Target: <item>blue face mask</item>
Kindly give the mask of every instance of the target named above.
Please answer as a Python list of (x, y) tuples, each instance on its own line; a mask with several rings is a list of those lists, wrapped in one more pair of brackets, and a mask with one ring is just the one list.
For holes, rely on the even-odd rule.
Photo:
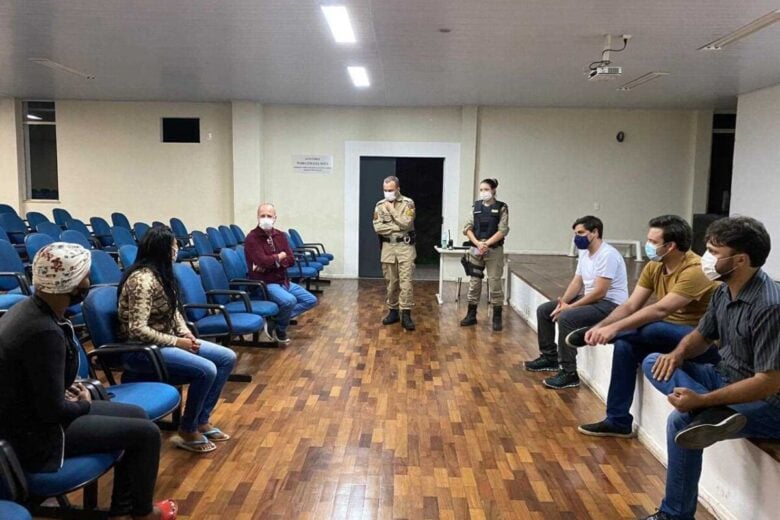
[(665, 255), (658, 255), (656, 246), (655, 246), (649, 242), (645, 244), (645, 253), (649, 260), (654, 261), (661, 261)]
[(574, 235), (574, 243), (577, 248), (581, 250), (584, 250), (588, 248), (590, 244), (590, 240), (588, 239), (587, 235)]

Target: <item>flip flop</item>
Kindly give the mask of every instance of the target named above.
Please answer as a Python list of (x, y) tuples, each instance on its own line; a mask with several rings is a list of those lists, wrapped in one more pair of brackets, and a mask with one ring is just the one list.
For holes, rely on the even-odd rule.
[(177, 517), (177, 513), (178, 509), (177, 505), (172, 499), (167, 499), (156, 503), (155, 506), (160, 510), (161, 514), (161, 520), (175, 520)]
[(205, 432), (201, 432), (207, 439), (213, 442), (223, 442), (229, 440), (231, 436), (223, 432), (219, 428), (215, 427)]
[[(192, 452), (201, 454), (210, 452), (216, 450), (216, 445), (205, 437), (201, 439), (193, 441), (185, 441), (180, 436), (176, 436), (171, 439), (177, 448)], [(204, 446), (205, 444), (207, 448), (200, 448), (200, 446)]]

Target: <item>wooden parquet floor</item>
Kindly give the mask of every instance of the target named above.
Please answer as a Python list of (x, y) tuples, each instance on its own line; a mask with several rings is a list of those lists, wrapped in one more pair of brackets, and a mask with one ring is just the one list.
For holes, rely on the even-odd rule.
[[(228, 382), (213, 422), (234, 437), (211, 454), (195, 455), (172, 447), (165, 432), (156, 496), (176, 498), (180, 505), (180, 518), (203, 519), (588, 519), (636, 518), (652, 513), (662, 497), (665, 469), (637, 440), (596, 439), (578, 434), (576, 425), (602, 417), (604, 406), (587, 387), (556, 392), (540, 385), (543, 375), (524, 372), (523, 361), (536, 356), (536, 335), (507, 307), (504, 332), (491, 333), (484, 305), (479, 308), (479, 325), (465, 329), (457, 326), (464, 309), (453, 303), (438, 306), (435, 302), (436, 283), (416, 282), (416, 332), (406, 334), (398, 324), (386, 328), (379, 323), (384, 313), (382, 281), (334, 281), (311, 312), (289, 331), (293, 342), (282, 350), (241, 348), (237, 372), (253, 374), (252, 384)], [(101, 483), (101, 503), (109, 500), (110, 477)], [(700, 508), (699, 518), (713, 518)]]

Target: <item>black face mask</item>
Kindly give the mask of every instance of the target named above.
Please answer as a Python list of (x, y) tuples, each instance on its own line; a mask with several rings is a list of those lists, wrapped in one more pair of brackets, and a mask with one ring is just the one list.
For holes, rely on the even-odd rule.
[(82, 303), (87, 296), (90, 290), (90, 286), (85, 288), (77, 288), (77, 292), (75, 294), (73, 293), (70, 294), (70, 306), (76, 305)]

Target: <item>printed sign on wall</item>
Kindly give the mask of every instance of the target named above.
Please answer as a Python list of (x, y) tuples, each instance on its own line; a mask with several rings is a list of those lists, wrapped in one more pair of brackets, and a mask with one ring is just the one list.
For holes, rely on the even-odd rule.
[(298, 173), (311, 173), (328, 174), (332, 173), (333, 165), (333, 155), (293, 155), (292, 158), (293, 166), (293, 170)]

